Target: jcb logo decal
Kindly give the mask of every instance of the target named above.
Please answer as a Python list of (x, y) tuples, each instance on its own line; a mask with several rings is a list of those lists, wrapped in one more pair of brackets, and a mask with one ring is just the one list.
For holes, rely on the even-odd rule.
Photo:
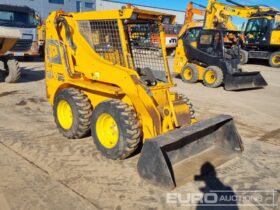
[(57, 64), (62, 64), (59, 48), (59, 44), (58, 41), (54, 40), (48, 40), (46, 44), (47, 58), (49, 61), (49, 62)]

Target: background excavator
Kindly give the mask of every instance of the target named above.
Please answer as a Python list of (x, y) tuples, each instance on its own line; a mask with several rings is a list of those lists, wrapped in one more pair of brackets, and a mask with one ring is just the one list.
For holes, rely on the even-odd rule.
[[(174, 85), (167, 62), (163, 23), (173, 23), (175, 17), (167, 14), (133, 8), (124, 8), (119, 10), (73, 13), (66, 13), (62, 11), (52, 12), (46, 20), (46, 43), (45, 51), (46, 87), (47, 97), (53, 108), (54, 118), (59, 131), (66, 137), (73, 139), (81, 138), (91, 133), (94, 143), (101, 154), (111, 159), (124, 159), (130, 156), (143, 144), (137, 167), (139, 175), (152, 183), (169, 188), (180, 185), (199, 172), (202, 165), (207, 162), (217, 166), (235, 157), (243, 151), (242, 141), (230, 116), (221, 115), (204, 121), (198, 122), (194, 116), (194, 110), (188, 98), (170, 90)], [(160, 46), (152, 40), (152, 36), (156, 31), (160, 39)]]
[[(230, 17), (226, 16), (222, 17), (220, 13), (215, 14), (213, 21), (213, 27), (208, 27), (204, 26), (205, 18), (206, 11), (207, 7), (203, 5), (195, 3), (196, 2), (190, 2), (187, 4), (187, 8), (185, 13), (185, 17), (184, 24), (177, 37), (181, 37), (188, 30), (193, 30), (191, 29), (198, 27), (200, 31), (202, 28), (207, 29), (225, 29), (231, 31), (234, 36), (237, 31), (237, 28), (233, 23)], [(195, 8), (194, 5), (195, 5), (201, 8)], [(229, 37), (225, 37), (226, 40)], [(200, 16), (202, 18), (197, 18)], [(242, 40), (244, 39), (241, 36)]]
[[(204, 85), (210, 87), (217, 87), (223, 84), (226, 90), (236, 90), (257, 88), (268, 85), (259, 72), (243, 72), (239, 65), (240, 63), (240, 58), (244, 53), (240, 46), (238, 37), (241, 37), (241, 33), (237, 31), (230, 18), (228, 18), (224, 25), (217, 21), (216, 15), (213, 14), (211, 22), (214, 30), (207, 26), (207, 22), (205, 20), (207, 12), (206, 11), (204, 21), (204, 27), (198, 26), (198, 22), (187, 18), (179, 36), (178, 45), (176, 49), (174, 67), (174, 71), (179, 74), (184, 82), (193, 83), (199, 81), (203, 81)], [(194, 10), (191, 3), (189, 3), (187, 9), (186, 17), (191, 17), (194, 13), (202, 16), (206, 10)], [(219, 17), (221, 16), (219, 12)], [(230, 29), (225, 29), (227, 27)]]
[(280, 67), (280, 12), (277, 8), (260, 5), (249, 6), (240, 4), (235, 2), (231, 0), (226, 1), (235, 5), (232, 5), (221, 3), (216, 0), (209, 0), (208, 5), (206, 11), (204, 29), (215, 29), (219, 25), (225, 28), (230, 29), (228, 25), (231, 24), (231, 17), (236, 16), (248, 19), (245, 29), (243, 33), (243, 39), (240, 40), (242, 49), (246, 52), (241, 57), (243, 63), (247, 63), (249, 58), (262, 59), (268, 59), (270, 66), (275, 67)]
[[(191, 28), (202, 27), (204, 22), (205, 10), (206, 9), (202, 9), (196, 8), (193, 6), (196, 5), (202, 8), (207, 8), (202, 5), (190, 1), (187, 5), (187, 7), (186, 9), (184, 23), (179, 33), (178, 34), (178, 38), (180, 38), (187, 30)], [(199, 18), (199, 17), (203, 17), (204, 18)]]

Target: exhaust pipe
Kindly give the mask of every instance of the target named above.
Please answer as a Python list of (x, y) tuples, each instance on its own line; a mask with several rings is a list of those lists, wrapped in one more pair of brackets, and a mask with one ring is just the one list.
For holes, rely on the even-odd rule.
[(163, 135), (158, 136), (152, 139), (145, 141), (141, 153), (137, 166), (139, 175), (151, 183), (166, 188), (171, 189), (194, 179), (194, 175), (199, 173), (202, 165), (207, 162), (209, 162), (214, 166), (218, 166), (230, 160), (235, 157), (243, 151), (243, 144), (234, 124), (232, 117), (227, 115), (219, 115), (219, 116), (185, 127), (180, 128)]

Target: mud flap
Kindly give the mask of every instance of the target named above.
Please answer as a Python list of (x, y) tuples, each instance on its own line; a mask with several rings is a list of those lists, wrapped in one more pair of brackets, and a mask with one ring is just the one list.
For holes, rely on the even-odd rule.
[(235, 90), (250, 89), (259, 88), (263, 87), (267, 85), (267, 83), (260, 73), (261, 72), (238, 72), (240, 73), (229, 74), (225, 75), (224, 82), (225, 91), (226, 90)]
[(227, 115), (219, 115), (219, 116), (185, 127), (176, 130), (149, 140), (145, 141), (141, 153), (137, 166), (138, 172), (140, 176), (153, 184), (161, 186), (169, 189), (193, 180), (195, 175), (200, 173), (201, 166), (206, 162), (210, 162), (214, 166), (218, 166), (235, 157), (243, 151), (243, 144), (234, 124), (232, 117)]

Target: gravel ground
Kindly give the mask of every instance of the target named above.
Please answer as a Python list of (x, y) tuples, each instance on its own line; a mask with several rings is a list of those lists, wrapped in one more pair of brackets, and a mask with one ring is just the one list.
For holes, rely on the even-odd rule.
[[(249, 64), (243, 67), (247, 71), (260, 71), (270, 85), (262, 89), (236, 92), (224, 91), (222, 87), (214, 89), (204, 87), (201, 83), (187, 84), (176, 78), (177, 86), (175, 90), (188, 96), (194, 104), (197, 118), (201, 120), (209, 118), (219, 114), (229, 114), (233, 116), (239, 132), (244, 142), (245, 148), (243, 155), (217, 168), (216, 173), (201, 181), (191, 181), (170, 192), (151, 185), (139, 178), (136, 169), (136, 165), (139, 155), (123, 161), (112, 161), (101, 156), (93, 144), (91, 137), (78, 140), (67, 140), (57, 131), (53, 118), (51, 108), (45, 98), (44, 67), (44, 62), (22, 62), (23, 76), (18, 84), (9, 84), (1, 83), (0, 100), (0, 209), (30, 209), (59, 209), (178, 209), (202, 209), (206, 207), (185, 206), (186, 197), (180, 202), (168, 203), (167, 196), (186, 196), (188, 192), (196, 193), (207, 192), (211, 189), (218, 190), (228, 189), (237, 195), (242, 195), (242, 190), (277, 190), (274, 194), (275, 203), (279, 206), (280, 172), (279, 164), (280, 134), (280, 70), (274, 69), (264, 65)], [(265, 206), (263, 201), (246, 201), (247, 207), (238, 202), (238, 209), (272, 209), (273, 207)], [(170, 57), (169, 62), (172, 67), (173, 61)]]

